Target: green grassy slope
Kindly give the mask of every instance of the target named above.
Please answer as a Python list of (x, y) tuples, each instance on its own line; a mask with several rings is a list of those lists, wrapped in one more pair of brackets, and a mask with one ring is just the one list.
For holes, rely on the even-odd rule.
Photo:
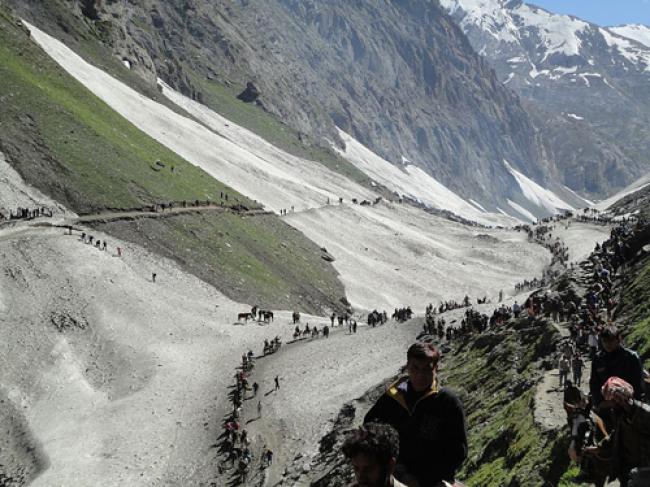
[(303, 237), (299, 232), (271, 214), (245, 218), (229, 213), (212, 212), (197, 216), (186, 215), (158, 220), (144, 219), (135, 223), (123, 221), (92, 225), (98, 229), (126, 240), (138, 242), (156, 253), (175, 260), (188, 270), (221, 290), (232, 299), (258, 305), (264, 308), (295, 309), (313, 313), (324, 312), (324, 307), (343, 309), (344, 290), (330, 264), (321, 258), (322, 253), (317, 245)]
[(543, 371), (539, 369), (539, 361), (552, 351), (560, 334), (549, 324), (528, 328), (523, 320), (513, 328), (509, 327), (500, 332), (469, 341), (452, 355), (447, 355), (444, 361), (445, 367), (441, 373), (445, 384), (458, 393), (466, 408), (469, 436), (469, 456), (459, 476), (468, 486), (500, 486), (517, 485), (536, 486), (553, 485), (566, 467), (568, 460), (562, 465), (557, 461), (567, 456), (560, 453), (566, 444), (566, 438), (545, 432), (533, 421), (533, 409), (536, 380)]
[(623, 319), (625, 340), (627, 346), (638, 352), (647, 369), (650, 368), (650, 258), (646, 257), (635, 265), (633, 272), (634, 277), (625, 287), (622, 292), (621, 307), (624, 311)]

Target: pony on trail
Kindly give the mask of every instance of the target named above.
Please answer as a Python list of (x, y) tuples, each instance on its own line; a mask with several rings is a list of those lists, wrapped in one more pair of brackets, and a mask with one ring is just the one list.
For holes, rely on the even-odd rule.
[(274, 317), (274, 315), (272, 311), (268, 310), (259, 310), (258, 313), (258, 321), (263, 321), (267, 323), (273, 321)]
[(249, 312), (245, 312), (243, 313), (239, 313), (238, 316), (238, 321), (245, 320), (246, 323), (249, 319), (253, 319), (253, 315)]
[(277, 336), (272, 340), (271, 341), (265, 340), (264, 342), (263, 355), (268, 355), (277, 352), (280, 348), (282, 344), (282, 342), (279, 336)]

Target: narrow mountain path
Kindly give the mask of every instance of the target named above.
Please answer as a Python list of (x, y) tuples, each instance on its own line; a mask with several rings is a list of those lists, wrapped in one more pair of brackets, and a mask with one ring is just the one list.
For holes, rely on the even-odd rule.
[[(537, 386), (535, 397), (533, 414), (536, 424), (546, 431), (557, 431), (567, 427), (566, 414), (563, 407), (563, 390), (559, 384), (559, 372), (556, 359), (551, 370), (546, 371)], [(569, 233), (570, 238), (565, 238), (570, 227), (564, 227), (565, 232), (559, 232), (562, 240), (569, 248), (570, 261), (578, 264), (572, 272), (577, 285), (579, 294), (584, 295), (589, 287), (589, 276), (592, 271), (592, 264), (585, 260), (589, 254), (585, 253), (591, 244), (592, 249), (596, 240), (601, 242), (607, 238), (610, 227), (581, 227), (587, 230), (582, 239)], [(589, 376), (591, 368), (591, 360), (585, 356), (582, 382), (580, 388), (585, 395), (589, 394)], [(569, 322), (552, 323), (563, 339), (570, 337)], [(619, 487), (620, 483), (616, 479), (607, 483), (605, 487)], [(591, 487), (594, 484), (583, 484)], [(597, 237), (603, 235), (602, 240)]]
[(98, 222), (102, 223), (121, 220), (129, 220), (145, 218), (166, 218), (186, 214), (217, 212), (221, 213), (230, 212), (242, 216), (252, 216), (269, 215), (274, 213), (267, 210), (261, 209), (243, 209), (214, 205), (207, 206), (175, 207), (174, 208), (156, 211), (148, 210), (141, 210), (111, 211), (82, 215), (80, 216), (73, 214), (69, 216), (63, 215), (56, 215), (53, 217), (40, 217), (33, 219), (23, 219), (5, 220), (0, 222), (0, 230), (21, 227), (48, 226), (67, 226), (80, 225)]
[(243, 210), (230, 207), (224, 207), (216, 205), (208, 206), (176, 207), (158, 211), (115, 211), (84, 215), (68, 220), (72, 224), (83, 224), (95, 222), (103, 222), (127, 219), (148, 218), (164, 218), (184, 214), (214, 212), (231, 212), (243, 216), (255, 216), (272, 214), (272, 212), (261, 209), (249, 209)]

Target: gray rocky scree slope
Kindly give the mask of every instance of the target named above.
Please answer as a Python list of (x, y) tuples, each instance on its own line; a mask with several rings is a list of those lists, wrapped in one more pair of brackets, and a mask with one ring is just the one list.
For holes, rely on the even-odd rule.
[[(336, 124), (392, 162), (401, 164), (403, 155), (452, 189), (493, 209), (508, 197), (525, 205), (516, 183), (503, 164), (503, 159), (542, 184), (557, 172), (538, 133), (516, 95), (503, 87), (485, 61), (475, 53), (465, 36), (435, 0), (330, 0), (326, 2), (311, 0), (146, 0), (131, 2), (105, 0), (97, 5), (96, 20), (82, 19), (100, 25), (107, 43), (120, 58), (128, 59), (134, 69), (152, 81), (158, 76), (195, 99), (203, 99), (199, 79), (241, 84), (253, 80), (261, 93), (259, 104), (314, 140), (338, 140)], [(81, 6), (92, 0), (60, 0), (72, 17), (82, 18)], [(6, 0), (26, 16), (35, 10), (36, 0)], [(57, 29), (41, 16), (32, 20), (51, 32)]]
[(502, 83), (519, 94), (553, 149), (554, 157), (567, 186), (587, 194), (600, 196), (626, 185), (650, 169), (650, 36), (650, 30), (641, 26), (614, 28), (606, 28), (565, 15), (558, 15), (517, 0), (439, 0), (466, 34), (474, 48), (489, 61)]

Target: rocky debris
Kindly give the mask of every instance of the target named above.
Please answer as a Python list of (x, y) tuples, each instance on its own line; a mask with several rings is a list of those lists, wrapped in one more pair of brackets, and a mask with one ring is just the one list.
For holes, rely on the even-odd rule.
[(321, 256), (322, 259), (328, 262), (334, 262), (335, 260), (335, 258), (330, 254), (326, 252), (324, 252)]
[(98, 8), (98, 0), (80, 0), (80, 6), (82, 14), (89, 19), (93, 21), (96, 21), (100, 19)]
[(29, 485), (34, 478), (46, 467), (47, 460), (37, 439), (32, 435), (27, 422), (20, 408), (16, 407), (6, 394), (4, 390), (0, 389), (0, 425), (2, 429), (2, 435), (0, 435), (0, 487), (21, 487)]
[(497, 243), (498, 239), (492, 236), (484, 234), (479, 234), (474, 237), (478, 240), (491, 243)]
[(71, 315), (64, 311), (52, 311), (50, 318), (50, 322), (56, 327), (59, 332), (64, 332), (73, 329), (78, 329), (83, 330), (88, 327), (88, 322), (85, 317), (75, 317)]
[(4, 465), (0, 464), (0, 487), (21, 487), (27, 484), (27, 476), (24, 468), (19, 468), (13, 475), (5, 474), (4, 471), (5, 468)]
[(252, 82), (248, 82), (245, 90), (238, 95), (237, 98), (242, 101), (246, 103), (251, 103), (256, 101), (260, 97), (261, 93), (257, 86)]
[(16, 267), (6, 266), (3, 270), (5, 276), (18, 283), (26, 285), (26, 281), (21, 268), (17, 266)]

